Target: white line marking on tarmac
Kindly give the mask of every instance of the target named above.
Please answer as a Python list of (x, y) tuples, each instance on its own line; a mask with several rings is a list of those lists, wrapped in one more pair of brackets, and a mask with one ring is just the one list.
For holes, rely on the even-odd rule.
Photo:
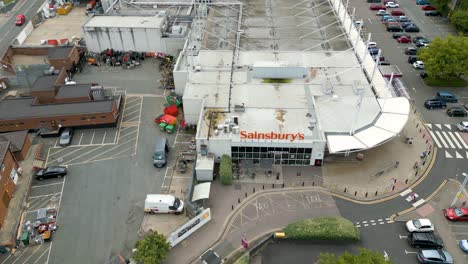
[(399, 238), (402, 239), (406, 239), (407, 237), (408, 236), (400, 235), (399, 234)]
[(81, 143), (83, 136), (84, 133), (82, 131), (78, 145), (81, 145)]
[(427, 123), (426, 126), (428, 126), (431, 130), (432, 128), (432, 124)]
[(52, 247), (52, 240), (48, 249), (47, 247), (47, 250), (45, 250), (33, 264), (37, 263), (42, 257), (45, 253), (49, 252), (46, 263), (47, 264), (49, 260), (51, 245)]
[(374, 220), (370, 220), (371, 223), (376, 221)]
[(421, 199), (416, 202), (411, 205), (416, 208), (420, 205), (426, 202), (425, 201), (424, 199)]
[(446, 132), (442, 132), (442, 134), (447, 140), (451, 147), (451, 148), (455, 148), (454, 144), (452, 142), (448, 136), (448, 133)]
[(437, 128), (442, 129), (442, 128), (441, 124), (434, 124)]
[(444, 139), (440, 133), (439, 131), (435, 131), (436, 135), (438, 136), (442, 143), (445, 148), (448, 148), (448, 146)]
[(444, 126), (450, 130), (451, 130), (451, 125), (449, 124), (444, 124)]
[(98, 147), (84, 153), (69, 160), (63, 163), (63, 165), (71, 164), (70, 163), (70, 162), (86, 155), (90, 153), (100, 149), (101, 148), (105, 146), (106, 145), (102, 145)]
[(59, 192), (55, 193), (53, 193), (45, 195), (31, 196), (27, 198), (31, 199), (43, 197), (51, 196), (59, 194), (62, 194)]
[(373, 226), (377, 225), (375, 224), (377, 223), (372, 223)]
[(370, 226), (368, 224), (364, 224), (365, 227)]
[(417, 252), (414, 252), (405, 250), (405, 254), (417, 254)]
[(102, 144), (104, 144), (107, 131), (105, 131), (102, 141), (101, 145)]
[(430, 135), (431, 133), (432, 138), (436, 144), (437, 146), (437, 147), (441, 148), (442, 146), (439, 141), (435, 135), (432, 131), (429, 131)]
[(379, 222), (379, 224), (385, 224), (385, 222)]
[(451, 156), (451, 155), (446, 149), (445, 153), (445, 157), (448, 158), (453, 158), (453, 156)]
[(464, 159), (464, 157), (456, 151), (455, 152), (455, 157), (458, 159)]
[[(400, 192), (400, 196), (402, 196), (403, 197), (412, 192), (412, 190), (410, 189), (408, 189), (406, 190), (401, 193)], [(386, 220), (389, 220), (387, 217)]]
[(24, 260), (23, 264), (27, 263), (27, 262), (33, 255), (34, 254), (41, 248), (43, 244), (40, 244), (32, 253), (28, 258)]
[(90, 144), (93, 144), (93, 140), (95, 135), (95, 131), (93, 131), (93, 133)]
[(457, 131), (455, 134), (460, 141), (466, 150), (467, 148), (468, 150), (468, 145), (466, 144), (464, 140)]
[(46, 184), (33, 186), (30, 188), (37, 188), (49, 186), (61, 184), (63, 184), (63, 182), (58, 182), (56, 183)]
[(461, 145), (460, 145), (455, 137), (453, 132), (448, 132), (448, 133), (454, 142), (457, 146), (457, 147), (461, 149), (462, 148)]

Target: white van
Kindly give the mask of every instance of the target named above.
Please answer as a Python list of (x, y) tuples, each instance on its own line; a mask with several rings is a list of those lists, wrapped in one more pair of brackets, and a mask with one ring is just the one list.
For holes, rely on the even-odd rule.
[(184, 209), (184, 205), (183, 201), (172, 195), (152, 194), (147, 194), (144, 207), (144, 212), (152, 214), (159, 213), (168, 213), (181, 214)]

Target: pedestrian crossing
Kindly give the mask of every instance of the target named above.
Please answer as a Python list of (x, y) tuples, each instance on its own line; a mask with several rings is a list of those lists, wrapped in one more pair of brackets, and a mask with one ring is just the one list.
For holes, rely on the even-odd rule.
[(433, 140), (435, 146), (441, 149), (446, 158), (452, 159), (468, 159), (468, 133), (459, 132), (456, 125), (450, 124), (426, 124), (429, 129), (429, 132)]

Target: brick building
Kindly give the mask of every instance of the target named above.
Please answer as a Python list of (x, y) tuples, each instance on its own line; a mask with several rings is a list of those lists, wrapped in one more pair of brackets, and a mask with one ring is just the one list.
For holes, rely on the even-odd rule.
[(0, 159), (1, 163), (0, 172), (0, 195), (1, 199), (0, 204), (0, 228), (3, 226), (4, 220), (7, 214), (10, 201), (13, 197), (15, 193), (15, 183), (18, 179), (18, 172), (19, 166), (11, 150), (11, 144), (9, 141), (0, 142)]
[(31, 146), (31, 140), (28, 134), (28, 131), (24, 130), (22, 131), (18, 131), (7, 133), (0, 134), (0, 142), (5, 142), (9, 141), (11, 150), (17, 161), (22, 161), (26, 158)]

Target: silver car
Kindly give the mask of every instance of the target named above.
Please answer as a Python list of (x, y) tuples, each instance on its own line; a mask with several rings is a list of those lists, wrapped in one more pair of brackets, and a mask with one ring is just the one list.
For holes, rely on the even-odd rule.
[(66, 146), (71, 144), (72, 136), (73, 136), (73, 132), (72, 128), (65, 128), (62, 132), (60, 136), (59, 143), (60, 146)]
[(466, 122), (461, 122), (457, 124), (457, 127), (460, 132), (468, 132), (468, 122), (464, 121)]
[(453, 259), (451, 255), (446, 251), (442, 250), (420, 250), (417, 254), (418, 262), (427, 264), (431, 263), (452, 264), (453, 264)]

